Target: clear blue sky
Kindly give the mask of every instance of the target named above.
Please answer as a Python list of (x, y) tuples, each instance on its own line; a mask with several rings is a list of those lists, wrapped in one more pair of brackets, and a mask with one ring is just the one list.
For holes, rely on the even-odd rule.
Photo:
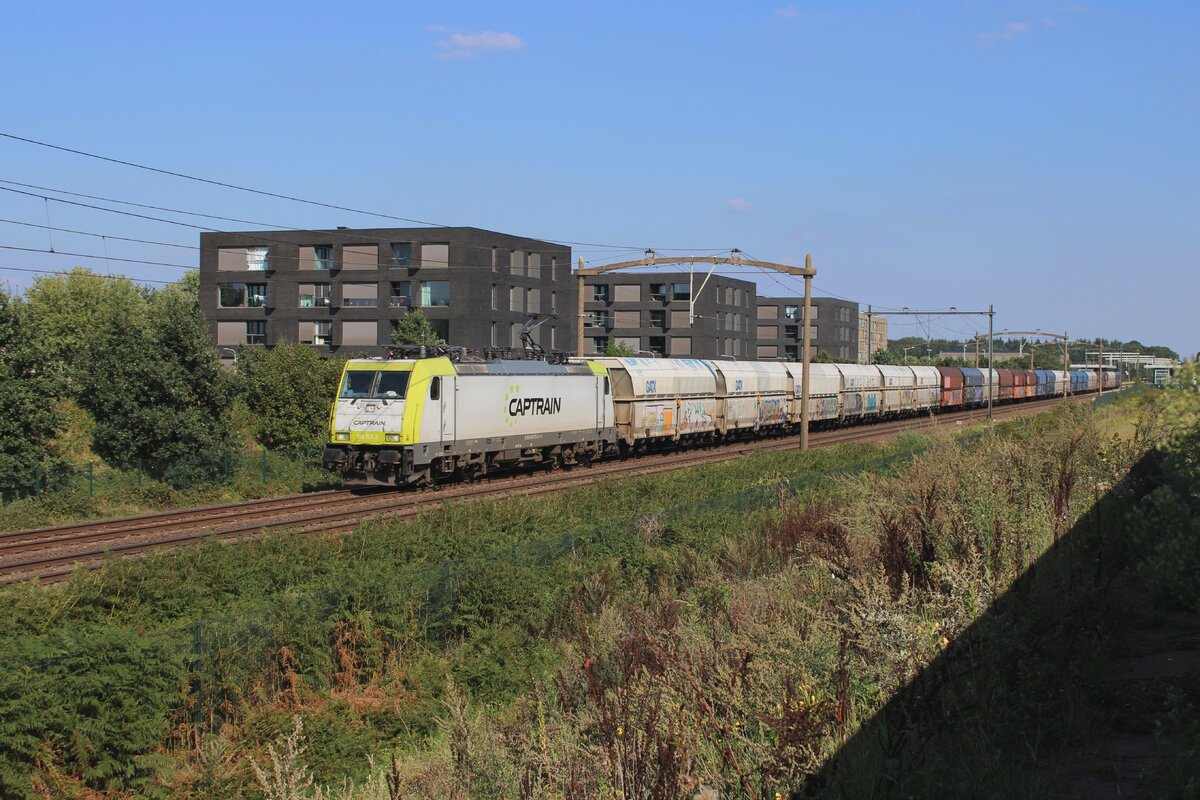
[[(997, 307), (997, 327), (1068, 330), (1072, 335), (1135, 338), (1195, 353), (1200, 292), (1200, 2), (922, 2), (634, 3), (10, 3), (0, 67), (3, 131), (147, 164), (353, 207), (547, 238), (661, 248), (742, 249), (755, 258), (799, 263), (812, 252), (819, 291), (892, 308)], [(380, 220), (205, 186), (0, 139), (0, 179), (296, 227), (386, 225)], [(51, 204), (51, 224), (113, 235), (197, 244), (188, 229)], [(196, 252), (57, 234), (56, 250), (195, 264)], [(0, 249), (0, 265), (58, 269), (80, 263), (146, 278), (174, 277), (178, 270)], [(0, 218), (46, 224), (44, 201), (0, 191)], [(0, 244), (47, 248), (46, 231), (2, 223)], [(986, 325), (981, 319), (949, 318), (934, 322), (934, 334), (954, 337)], [(759, 279), (763, 294), (781, 294), (799, 286), (788, 279)], [(0, 279), (24, 287), (32, 275), (0, 271)], [(892, 337), (919, 330), (911, 321), (895, 319)]]

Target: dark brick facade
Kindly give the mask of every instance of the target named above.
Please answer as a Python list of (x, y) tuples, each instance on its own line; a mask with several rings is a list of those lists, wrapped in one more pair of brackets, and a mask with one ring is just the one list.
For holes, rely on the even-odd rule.
[[(754, 358), (755, 285), (750, 282), (713, 274), (703, 286), (705, 273), (644, 273), (618, 272), (587, 277), (585, 290), (584, 355), (602, 352), (608, 342), (623, 342), (636, 351), (664, 356), (714, 358), (720, 356)], [(689, 296), (693, 286), (697, 290), (693, 316), (689, 319)]]
[[(756, 336), (757, 340), (757, 357), (763, 359), (800, 360), (802, 351), (803, 297), (786, 297), (782, 298), (758, 297), (757, 302)], [(810, 299), (813, 312), (812, 326), (817, 332), (810, 339), (811, 355), (823, 351), (840, 363), (857, 363), (859, 334), (858, 303), (827, 297), (815, 297)]]
[(535, 334), (545, 349), (571, 350), (575, 341), (576, 284), (571, 275), (571, 250), (563, 245), (467, 227), (201, 233), (200, 301), (216, 344), (227, 358), (238, 344), (274, 344), (285, 341), (307, 341), (323, 353), (382, 355), (394, 323), (412, 308), (420, 308), (451, 344), (477, 349), (516, 344), (516, 333), (529, 314), (554, 315)]

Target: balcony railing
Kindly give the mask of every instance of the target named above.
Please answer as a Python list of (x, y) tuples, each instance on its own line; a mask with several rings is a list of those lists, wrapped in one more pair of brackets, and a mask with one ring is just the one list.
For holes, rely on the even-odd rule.
[(392, 295), (389, 299), (389, 306), (393, 308), (406, 308), (410, 307), (410, 297), (403, 295)]

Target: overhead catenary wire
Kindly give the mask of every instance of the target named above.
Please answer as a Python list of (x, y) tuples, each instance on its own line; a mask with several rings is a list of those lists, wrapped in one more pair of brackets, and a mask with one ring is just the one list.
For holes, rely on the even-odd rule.
[[(254, 188), (166, 169), (68, 147), (0, 131), (0, 136), (12, 140), (132, 168), (215, 186), (318, 207), (414, 224), (440, 228), (459, 227), (452, 225), (345, 206), (300, 197), (278, 192)], [(638, 249), (631, 246), (577, 241), (546, 237), (537, 237), (547, 241), (574, 246), (593, 247), (604, 247), (618, 249)], [(671, 248), (661, 247), (654, 249), (675, 251), (710, 250), (714, 248)]]
[[(143, 283), (161, 285), (173, 285), (176, 281), (169, 281), (139, 278), (121, 274), (105, 274), (90, 272), (85, 276), (91, 278), (125, 280), (137, 283)], [(0, 266), (0, 271), (28, 273), (47, 275), (69, 276), (76, 273), (72, 270), (51, 270), (27, 267)]]

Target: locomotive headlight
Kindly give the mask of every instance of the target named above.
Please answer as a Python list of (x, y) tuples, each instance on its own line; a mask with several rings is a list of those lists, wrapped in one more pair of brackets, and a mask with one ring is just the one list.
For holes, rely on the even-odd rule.
[(335, 441), (350, 441), (350, 436), (349, 432), (335, 432)]
[(401, 438), (400, 434), (395, 434), (389, 433), (385, 435), (385, 442), (399, 442)]

